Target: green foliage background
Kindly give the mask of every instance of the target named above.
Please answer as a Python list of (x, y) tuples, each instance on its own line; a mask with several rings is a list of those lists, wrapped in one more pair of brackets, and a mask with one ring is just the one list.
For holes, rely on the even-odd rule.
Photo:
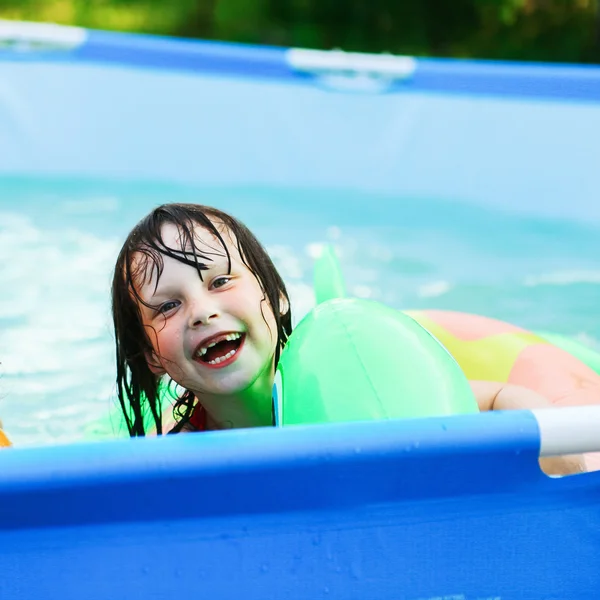
[(326, 49), (339, 48), (350, 51), (386, 52), (428, 56), (572, 62), (600, 62), (600, 0), (0, 0), (0, 18), (55, 22), (102, 29), (130, 31), (233, 41)]

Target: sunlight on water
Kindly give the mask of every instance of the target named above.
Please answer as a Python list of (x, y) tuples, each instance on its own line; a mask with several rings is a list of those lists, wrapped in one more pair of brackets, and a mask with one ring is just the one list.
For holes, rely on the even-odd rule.
[(432, 200), (374, 197), (338, 191), (267, 189), (197, 189), (75, 181), (44, 181), (8, 180), (0, 192), (0, 260), (3, 286), (0, 298), (0, 415), (15, 444), (24, 445), (73, 441), (83, 437), (85, 426), (107, 414), (114, 394), (113, 336), (109, 308), (109, 290), (112, 268), (125, 234), (149, 209), (162, 202), (181, 201), (213, 204), (244, 220), (266, 246), (285, 279), (291, 295), (295, 323), (313, 306), (312, 263), (323, 243), (333, 243), (339, 254), (351, 295), (379, 300), (398, 308), (444, 308), (498, 317), (529, 328), (551, 330), (576, 336), (593, 346), (600, 337), (600, 264), (600, 236), (596, 230), (573, 224), (530, 220)]

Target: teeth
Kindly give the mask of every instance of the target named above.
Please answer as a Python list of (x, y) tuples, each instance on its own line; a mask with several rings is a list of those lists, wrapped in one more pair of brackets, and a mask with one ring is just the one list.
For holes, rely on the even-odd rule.
[[(199, 358), (205, 355), (208, 349), (223, 341), (232, 341), (236, 340), (240, 338), (242, 334), (240, 333), (231, 333), (217, 340), (210, 343), (206, 346), (199, 348), (196, 354)], [(208, 364), (217, 364), (222, 361), (231, 356), (235, 353), (235, 350), (230, 352), (225, 356), (220, 359), (216, 359), (213, 361), (208, 361)]]
[(236, 354), (237, 350), (232, 350), (222, 357), (219, 357), (208, 362), (207, 364), (218, 364), (226, 360), (235, 354)]

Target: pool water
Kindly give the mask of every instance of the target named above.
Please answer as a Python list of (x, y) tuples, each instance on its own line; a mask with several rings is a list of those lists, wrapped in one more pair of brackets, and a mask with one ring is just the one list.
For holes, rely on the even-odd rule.
[(266, 246), (290, 289), (295, 323), (313, 306), (312, 262), (324, 242), (335, 244), (351, 295), (375, 299), (397, 308), (436, 308), (458, 310), (500, 318), (531, 329), (544, 329), (575, 336), (596, 348), (600, 339), (600, 228), (583, 223), (548, 220), (481, 209), (450, 199), (392, 197), (345, 190), (265, 188), (197, 188), (148, 183), (49, 179), (3, 178), (0, 184), (0, 256), (2, 291), (0, 302), (0, 417), (16, 445), (36, 445), (81, 440), (86, 426), (105, 415), (114, 401), (114, 353), (109, 304), (110, 274), (123, 239), (134, 224), (153, 207), (163, 202), (196, 202), (214, 205), (242, 219)]

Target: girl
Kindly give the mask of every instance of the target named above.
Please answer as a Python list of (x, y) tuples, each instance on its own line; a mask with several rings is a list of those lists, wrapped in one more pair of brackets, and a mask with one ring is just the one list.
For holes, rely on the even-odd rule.
[[(165, 374), (185, 390), (174, 403), (174, 423), (167, 433), (273, 425), (271, 394), (275, 369), (281, 351), (291, 331), (291, 308), (285, 285), (267, 253), (252, 233), (238, 220), (214, 208), (189, 204), (167, 204), (157, 208), (136, 225), (127, 238), (117, 260), (112, 287), (112, 309), (116, 337), (117, 385), (120, 404), (131, 436), (145, 436), (144, 416), (150, 411), (157, 433), (164, 433), (159, 396), (159, 381)], [(545, 399), (530, 390), (487, 382), (471, 382), (481, 410), (550, 407)], [(542, 466), (548, 473), (559, 474), (583, 471), (583, 463), (580, 457), (541, 459)]]

